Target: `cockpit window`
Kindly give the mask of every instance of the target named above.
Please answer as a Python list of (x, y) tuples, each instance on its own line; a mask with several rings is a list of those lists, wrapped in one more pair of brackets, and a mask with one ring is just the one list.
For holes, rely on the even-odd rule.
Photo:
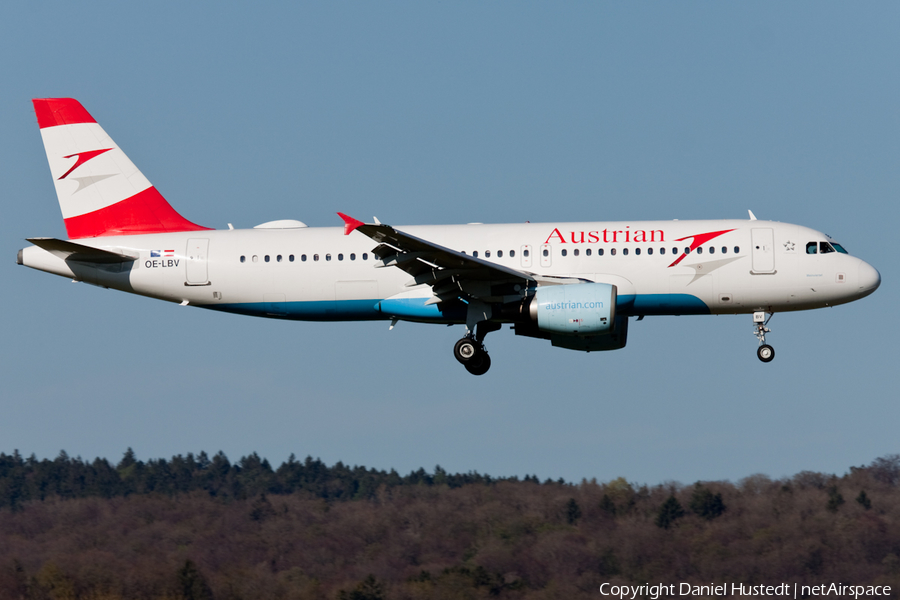
[(833, 252), (835, 251), (828, 242), (819, 242), (819, 250), (820, 254), (824, 254)]
[(844, 254), (849, 254), (840, 244), (833, 242), (831, 242), (831, 244), (837, 252)]
[(817, 254), (817, 249), (818, 245), (817, 242), (809, 242), (806, 246), (806, 253), (809, 254)]

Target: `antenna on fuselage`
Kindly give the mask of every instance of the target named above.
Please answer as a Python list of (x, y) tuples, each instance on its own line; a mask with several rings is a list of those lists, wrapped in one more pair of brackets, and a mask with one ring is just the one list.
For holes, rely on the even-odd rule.
[(748, 209), (749, 216), (751, 221), (753, 221), (757, 220), (757, 219), (751, 210)]

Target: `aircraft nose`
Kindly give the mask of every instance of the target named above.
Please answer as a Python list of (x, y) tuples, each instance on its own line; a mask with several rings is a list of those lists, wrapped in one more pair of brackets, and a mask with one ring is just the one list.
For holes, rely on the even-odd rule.
[(871, 294), (880, 286), (881, 280), (880, 273), (874, 267), (861, 260), (858, 269), (858, 281), (859, 289), (863, 296)]

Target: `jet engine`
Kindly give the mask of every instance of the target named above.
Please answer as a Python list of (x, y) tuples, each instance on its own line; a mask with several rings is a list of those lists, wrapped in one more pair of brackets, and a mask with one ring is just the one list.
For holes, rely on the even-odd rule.
[(545, 286), (539, 287), (529, 300), (523, 312), (527, 322), (517, 324), (515, 328), (517, 335), (549, 339), (553, 346), (585, 351), (596, 351), (618, 349), (625, 346), (627, 335), (627, 317), (616, 317), (617, 289), (615, 285), (600, 283), (585, 283)]

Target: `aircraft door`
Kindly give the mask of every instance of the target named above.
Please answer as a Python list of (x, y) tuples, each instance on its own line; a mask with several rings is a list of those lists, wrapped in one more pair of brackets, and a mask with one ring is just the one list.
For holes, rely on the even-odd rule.
[(531, 268), (532, 264), (532, 249), (531, 245), (524, 245), (520, 247), (520, 252), (521, 266), (524, 268)]
[(549, 244), (542, 244), (540, 251), (540, 259), (541, 267), (550, 267), (552, 264), (552, 246)]
[(773, 229), (769, 228), (752, 228), (751, 235), (752, 273), (775, 273), (774, 256), (774, 240)]
[(209, 285), (207, 265), (208, 255), (209, 239), (188, 239), (185, 257), (186, 257), (186, 280), (185, 285), (192, 286), (200, 286)]

